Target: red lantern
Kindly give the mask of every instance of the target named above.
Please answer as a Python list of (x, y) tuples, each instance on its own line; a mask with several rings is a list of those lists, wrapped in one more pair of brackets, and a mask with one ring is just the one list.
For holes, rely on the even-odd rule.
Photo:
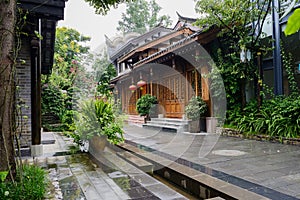
[(145, 84), (146, 86), (146, 82), (143, 80), (141, 80), (137, 82), (137, 86), (140, 87), (144, 86)]
[(132, 85), (129, 86), (129, 91), (130, 89), (133, 93), (134, 89), (135, 91), (137, 87), (136, 86), (132, 84)]

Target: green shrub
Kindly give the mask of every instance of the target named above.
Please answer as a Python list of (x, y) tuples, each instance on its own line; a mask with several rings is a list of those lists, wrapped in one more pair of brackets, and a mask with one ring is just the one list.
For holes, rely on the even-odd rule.
[(92, 137), (96, 135), (100, 136), (103, 135), (107, 136), (108, 141), (114, 144), (121, 142), (124, 140), (120, 122), (118, 120), (113, 104), (107, 101), (101, 99), (97, 100), (92, 100), (85, 101), (80, 105), (80, 109), (76, 117), (76, 130), (72, 136), (77, 140), (80, 138), (82, 140), (90, 139)]
[(156, 104), (157, 104), (157, 98), (154, 96), (149, 95), (151, 94), (148, 94), (144, 95), (140, 98), (138, 100), (136, 104), (136, 109), (139, 114), (139, 115), (143, 116), (147, 116), (148, 117), (150, 113), (150, 111), (153, 105)]
[(63, 129), (65, 131), (75, 131), (76, 127), (75, 128), (74, 116), (75, 116), (77, 111), (71, 110), (66, 110), (66, 112), (64, 113), (62, 117)]
[(46, 84), (48, 85), (43, 86), (42, 91), (42, 114), (50, 113), (60, 118), (65, 109), (64, 100), (63, 95), (59, 88), (56, 87), (50, 84)]
[(260, 109), (258, 111), (257, 104), (253, 103), (254, 102), (248, 104), (241, 112), (235, 115), (235, 119), (232, 119), (230, 124), (236, 126), (240, 130), (244, 132), (248, 132), (256, 134), (265, 134), (276, 137), (281, 137), (291, 138), (300, 136), (300, 97), (290, 96), (286, 97), (280, 96), (266, 101), (264, 101)]
[(187, 118), (193, 120), (200, 120), (200, 117), (203, 117), (207, 111), (207, 105), (205, 101), (200, 97), (196, 96), (191, 98), (188, 104), (185, 108), (185, 113)]
[(22, 171), (20, 170), (17, 171), (17, 176), (15, 182), (8, 182), (8, 181), (0, 183), (0, 199), (13, 200), (25, 200), (32, 199), (36, 200), (43, 199), (44, 195), (45, 195), (46, 189), (45, 171), (42, 169), (36, 166), (32, 165), (24, 165)]

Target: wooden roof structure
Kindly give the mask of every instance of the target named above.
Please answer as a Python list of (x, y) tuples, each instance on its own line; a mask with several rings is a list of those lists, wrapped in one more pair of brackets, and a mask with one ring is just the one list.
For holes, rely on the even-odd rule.
[[(124, 45), (118, 48), (116, 48), (114, 52), (109, 52), (109, 56), (112, 62), (117, 66), (121, 63), (125, 61), (129, 65), (131, 69), (136, 68), (143, 65), (148, 63), (155, 62), (162, 57), (168, 54), (172, 54), (173, 52), (185, 47), (194, 42), (198, 42), (201, 44), (206, 44), (210, 42), (216, 38), (216, 34), (218, 33), (218, 29), (214, 28), (208, 29), (202, 29), (198, 27), (193, 26), (192, 23), (196, 21), (196, 19), (188, 18), (183, 17), (177, 13), (179, 18), (177, 23), (173, 29), (168, 29), (160, 26), (153, 29), (152, 30), (129, 41)], [(122, 73), (112, 80), (112, 83), (118, 80), (127, 76), (127, 73)], [(158, 33), (164, 29), (164, 34), (159, 35)], [(147, 42), (140, 42), (146, 39)], [(155, 51), (150, 51), (148, 50), (155, 49)], [(148, 51), (147, 53), (144, 52)]]
[(27, 24), (27, 28), (29, 32), (33, 32), (35, 30), (39, 30), (38, 20), (41, 19), (41, 34), (43, 38), (41, 41), (41, 74), (50, 74), (52, 69), (53, 63), (54, 51), (55, 37), (56, 25), (58, 20), (64, 20), (64, 13), (65, 3), (67, 0), (20, 0), (18, 6), (20, 8), (29, 13), (29, 18), (32, 22)]

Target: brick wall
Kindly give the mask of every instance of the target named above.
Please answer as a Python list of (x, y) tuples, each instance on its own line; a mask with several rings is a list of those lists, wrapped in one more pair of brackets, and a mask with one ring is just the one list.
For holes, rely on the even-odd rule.
[(20, 139), (21, 143), (21, 147), (29, 147), (31, 144), (31, 72), (30, 49), (30, 42), (28, 38), (23, 38), (22, 41), (21, 49), (19, 53), (18, 60), (18, 64), (21, 60), (25, 60), (25, 64), (19, 64), (16, 67), (16, 84), (18, 88), (17, 90), (16, 97), (18, 106), (17, 110), (19, 111), (17, 123), (18, 127), (18, 131), (21, 135)]

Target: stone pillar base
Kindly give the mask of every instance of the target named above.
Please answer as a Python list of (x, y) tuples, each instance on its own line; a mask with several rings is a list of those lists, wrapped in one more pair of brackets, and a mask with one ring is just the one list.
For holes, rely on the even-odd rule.
[(41, 144), (39, 145), (31, 145), (31, 156), (34, 157), (42, 156), (43, 154), (43, 145)]

